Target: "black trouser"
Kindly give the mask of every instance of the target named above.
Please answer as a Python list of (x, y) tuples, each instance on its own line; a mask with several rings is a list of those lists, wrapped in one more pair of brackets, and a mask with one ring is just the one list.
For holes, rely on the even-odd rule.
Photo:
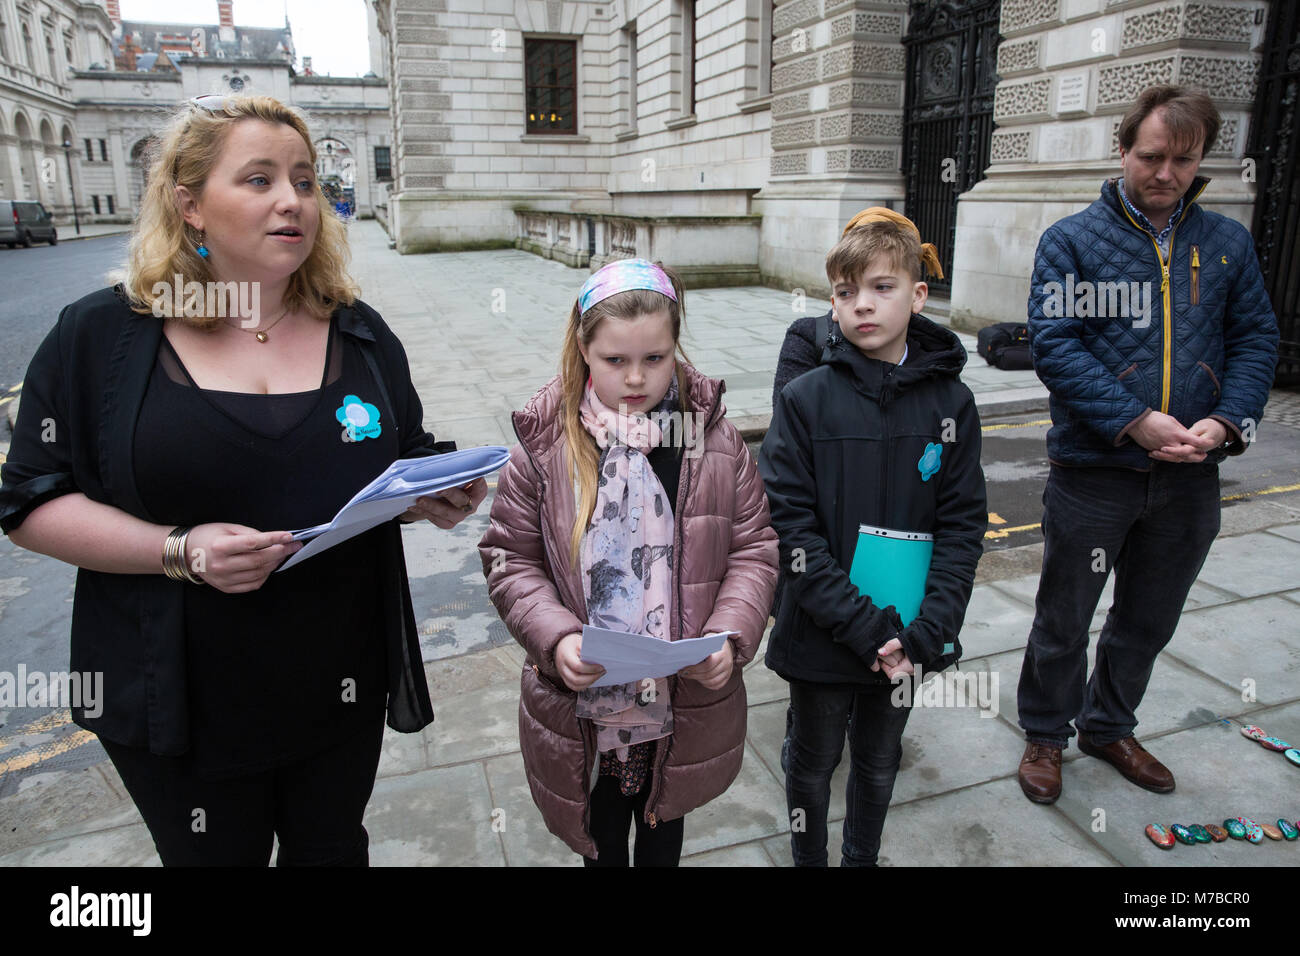
[(895, 704), (891, 696), (895, 686), (888, 683), (862, 687), (859, 691), (840, 690), (809, 682), (794, 680), (790, 682), (790, 708), (793, 715), (786, 786), (791, 823), (792, 857), (796, 866), (828, 866), (828, 818), (831, 778), (840, 761), (847, 733), (851, 757), (846, 793), (846, 813), (842, 830), (841, 866), (876, 866), (884, 825), (902, 755), (901, 740), (911, 707)]
[(633, 862), (636, 867), (675, 866), (679, 864), (684, 834), (684, 816), (673, 820), (659, 820), (653, 828), (644, 819), (645, 806), (654, 781), (651, 773), (637, 794), (629, 797), (622, 794), (617, 776), (601, 775), (591, 796), (589, 823), (590, 832), (597, 845), (598, 859), (584, 858), (584, 866), (628, 867), (628, 840), (630, 824), (635, 821), (636, 829)]
[(276, 866), (369, 866), (368, 834), (361, 822), (375, 781), (383, 734), (383, 713), (326, 749), (289, 765), (230, 779), (205, 779), (194, 774), (190, 756), (170, 757), (100, 739), (148, 827), (164, 866), (188, 865), (267, 866), (274, 836), (280, 840)]

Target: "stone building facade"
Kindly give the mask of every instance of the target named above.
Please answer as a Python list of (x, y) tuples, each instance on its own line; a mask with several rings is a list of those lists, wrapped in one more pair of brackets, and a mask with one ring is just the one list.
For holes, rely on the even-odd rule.
[[(951, 269), (934, 309), (966, 327), (1022, 318), (1034, 248), (1044, 227), (1096, 198), (1100, 182), (1120, 169), (1114, 128), (1137, 92), (1149, 83), (1173, 82), (1206, 88), (1224, 113), (1224, 128), (1202, 167), (1214, 180), (1206, 205), (1249, 224), (1256, 188), (1242, 167), (1266, 20), (1279, 3), (1266, 0), (624, 0), (372, 0), (391, 79), (395, 182), (389, 211), (391, 234), (401, 252), (515, 245), (586, 268), (634, 253), (671, 262), (697, 284), (753, 281), (826, 295), (823, 257), (852, 213), (874, 203), (904, 210), (938, 205)], [(576, 121), (567, 129), (531, 131), (528, 107), (568, 83)], [(529, 57), (551, 40), (571, 47), (572, 75), (534, 76)], [(924, 123), (948, 109), (963, 133), (950, 147), (925, 139)]]
[[(217, 20), (210, 24), (171, 24), (122, 21), (116, 0), (0, 0), (0, 196), (42, 200), (61, 226), (71, 226), (73, 192), (80, 221), (129, 222), (135, 214), (144, 183), (146, 148), (178, 103), (202, 93), (266, 93), (306, 113), (322, 160), (322, 170), (341, 175), (353, 191), (356, 215), (370, 216), (387, 202), (391, 125), (388, 87), (378, 62), (366, 78), (337, 78), (296, 71), (291, 29), (238, 27), (230, 0), (213, 4)], [(30, 56), (24, 36), (48, 36), (52, 43), (32, 42)]]

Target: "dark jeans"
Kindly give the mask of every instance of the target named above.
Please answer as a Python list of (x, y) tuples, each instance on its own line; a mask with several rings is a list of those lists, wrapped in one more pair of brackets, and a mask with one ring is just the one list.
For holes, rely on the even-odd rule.
[(673, 820), (658, 820), (654, 828), (644, 821), (644, 811), (654, 778), (651, 773), (636, 795), (623, 796), (616, 776), (601, 775), (591, 796), (589, 820), (590, 833), (597, 845), (598, 855), (596, 859), (584, 857), (584, 865), (594, 867), (628, 867), (628, 839), (630, 826), (635, 820), (636, 834), (633, 859), (635, 867), (676, 867), (679, 863), (684, 835), (684, 816)]
[(890, 698), (895, 686), (887, 684), (855, 691), (835, 689), (809, 682), (790, 681), (790, 710), (793, 716), (786, 783), (793, 860), (796, 866), (828, 866), (827, 827), (831, 777), (840, 761), (847, 731), (852, 759), (847, 784), (847, 808), (844, 822), (841, 866), (875, 866), (884, 822), (902, 754), (901, 739), (911, 706), (894, 706)]
[[(1052, 465), (1044, 495), (1044, 553), (1033, 627), (1030, 633), (1018, 689), (1019, 721), (1029, 740), (1065, 747), (1074, 732), (1071, 722), (1102, 746), (1131, 735), (1137, 724), (1135, 713), (1145, 693), (1155, 659), (1173, 636), (1185, 601), (1220, 526), (1218, 465), (1156, 462), (1147, 474), (1120, 468), (1072, 468)], [(1094, 670), (1085, 687), (1090, 622), (1112, 565), (1116, 577), (1114, 600), (1099, 637)]]
[(368, 866), (368, 834), (361, 822), (374, 785), (381, 748), (384, 716), (381, 710), (375, 720), (327, 749), (295, 763), (246, 776), (213, 780), (194, 775), (188, 757), (163, 756), (100, 739), (147, 825), (164, 866), (267, 866), (274, 836), (280, 838), (276, 866)]

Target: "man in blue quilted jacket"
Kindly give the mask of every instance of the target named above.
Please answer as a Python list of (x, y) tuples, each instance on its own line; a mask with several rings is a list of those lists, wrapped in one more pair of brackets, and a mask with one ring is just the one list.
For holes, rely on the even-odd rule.
[[(1098, 201), (1047, 228), (1038, 245), (1027, 308), (1035, 371), (1050, 391), (1049, 476), (1043, 498), (1044, 555), (1036, 606), (1018, 690), (1019, 721), (1028, 739), (1018, 778), (1029, 800), (1051, 804), (1061, 793), (1061, 755), (1076, 727), (1082, 752), (1107, 761), (1136, 786), (1161, 794), (1175, 790), (1174, 776), (1134, 738), (1137, 715), (1157, 655), (1174, 633), (1187, 594), (1220, 527), (1218, 461), (1245, 452), (1254, 438), (1275, 372), (1278, 329), (1250, 235), (1241, 224), (1197, 205), (1209, 181), (1196, 175), (1204, 149), (1218, 137), (1220, 116), (1207, 94), (1159, 85), (1143, 91), (1118, 128), (1123, 177), (1104, 182)], [(1089, 623), (1112, 567), (1115, 573), (1114, 601), (1098, 640), (1095, 665), (1085, 684)]]

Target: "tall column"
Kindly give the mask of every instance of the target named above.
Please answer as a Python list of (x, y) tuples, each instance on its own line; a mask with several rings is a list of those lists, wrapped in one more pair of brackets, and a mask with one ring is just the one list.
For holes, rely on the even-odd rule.
[(953, 324), (972, 329), (997, 321), (1024, 321), (1036, 243), (1047, 226), (1096, 200), (1103, 179), (1121, 174), (1117, 138), (1118, 123), (1142, 89), (1155, 84), (1172, 83), (1206, 90), (1218, 106), (1224, 121), (1217, 142), (1207, 146), (1200, 173), (1214, 179), (1201, 204), (1249, 225), (1254, 199), (1254, 183), (1243, 176), (1242, 161), (1259, 68), (1258, 48), (1264, 32), (1264, 0), (1003, 0), (994, 122), (988, 177), (960, 197), (958, 205), (952, 310)]
[(123, 146), (121, 130), (109, 132), (109, 140), (113, 179), (116, 194), (114, 200), (116, 211), (135, 216), (138, 212), (129, 185), (128, 161)]
[(825, 254), (838, 238), (845, 222), (856, 212), (869, 205), (901, 206), (904, 187), (900, 170), (906, 57), (901, 41), (906, 27), (907, 0), (787, 0), (777, 3), (773, 14), (771, 163), (769, 183), (755, 196), (755, 208), (763, 214), (760, 266), (763, 273), (786, 285), (829, 293), (823, 265)]

